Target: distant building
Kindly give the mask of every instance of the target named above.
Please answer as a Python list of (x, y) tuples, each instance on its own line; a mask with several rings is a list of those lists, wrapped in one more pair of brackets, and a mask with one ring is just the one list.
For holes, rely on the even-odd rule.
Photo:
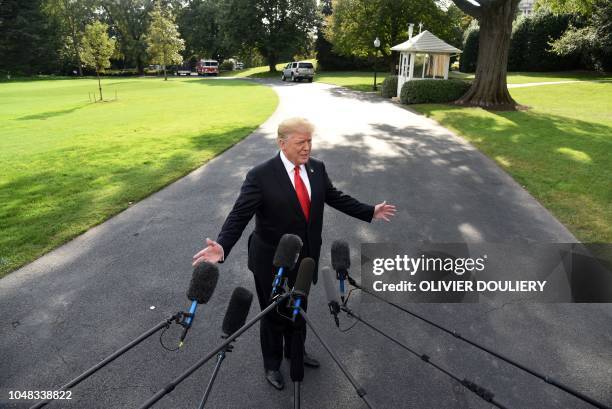
[(532, 13), (534, 9), (535, 4), (535, 0), (521, 0), (518, 6), (519, 11), (520, 15), (528, 15)]

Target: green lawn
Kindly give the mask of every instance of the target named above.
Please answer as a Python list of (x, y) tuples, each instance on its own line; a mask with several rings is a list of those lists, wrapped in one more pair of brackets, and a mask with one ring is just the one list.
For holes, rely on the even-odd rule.
[[(359, 91), (373, 91), (374, 76), (374, 72), (342, 71), (338, 72), (319, 72), (315, 77), (315, 82), (321, 82), (341, 86)], [(384, 72), (377, 72), (377, 84), (380, 85), (389, 73)]]
[(103, 79), (103, 91), (108, 102), (90, 103), (87, 94), (97, 89), (97, 81), (89, 79), (7, 82), (0, 84), (0, 257), (0, 276), (36, 258), (99, 223), (189, 172), (242, 139), (268, 118), (278, 104), (277, 96), (270, 88), (243, 81), (223, 81), (189, 78), (172, 78), (167, 81), (151, 78)]
[(512, 96), (520, 103), (532, 107), (527, 112), (490, 112), (475, 108), (463, 108), (445, 105), (425, 104), (412, 107), (460, 134), (493, 159), (532, 194), (575, 234), (578, 239), (585, 242), (612, 242), (612, 115), (612, 83), (576, 83), (511, 89)]
[[(507, 84), (521, 84), (541, 82), (572, 81), (578, 80), (582, 81), (605, 80), (607, 81), (612, 80), (612, 75), (600, 74), (595, 72), (577, 71), (570, 71), (566, 72), (510, 72), (507, 76)], [(467, 79), (473, 79), (475, 74), (466, 74), (454, 71), (449, 74), (450, 78)]]

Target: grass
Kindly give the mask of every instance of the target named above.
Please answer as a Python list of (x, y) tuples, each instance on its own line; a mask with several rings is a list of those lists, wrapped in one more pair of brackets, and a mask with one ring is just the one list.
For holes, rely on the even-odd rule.
[[(574, 81), (612, 80), (612, 75), (596, 73), (597, 72), (579, 71), (569, 71), (565, 72), (510, 72), (507, 76), (507, 84), (521, 84), (541, 82)], [(461, 79), (473, 79), (475, 74), (467, 74), (455, 71), (449, 72), (449, 77)]]
[(532, 107), (528, 112), (489, 112), (481, 109), (429, 104), (411, 106), (414, 108), (460, 134), (493, 159), (543, 204), (583, 242), (612, 242), (612, 116), (612, 83), (577, 83), (573, 84), (510, 89), (512, 96), (520, 103)]
[[(320, 72), (315, 77), (315, 82), (321, 82), (346, 87), (358, 91), (372, 91), (374, 79), (374, 72), (342, 71), (340, 72)], [(385, 72), (377, 72), (377, 84), (380, 85), (387, 76), (389, 74)]]
[(116, 89), (119, 99), (95, 104), (88, 100), (88, 93), (97, 89), (97, 81), (90, 79), (13, 82), (0, 84), (0, 227), (0, 277), (67, 241), (184, 175), (234, 144), (250, 133), (272, 113), (278, 102), (276, 94), (269, 88), (244, 81), (221, 81), (185, 78), (171, 78), (168, 82), (156, 78), (103, 79), (103, 91), (107, 99), (114, 99)]

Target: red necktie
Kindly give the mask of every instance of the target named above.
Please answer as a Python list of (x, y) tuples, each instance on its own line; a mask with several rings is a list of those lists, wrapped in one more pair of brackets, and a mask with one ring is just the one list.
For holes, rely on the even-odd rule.
[(309, 220), (310, 204), (310, 200), (307, 189), (300, 175), (300, 169), (297, 165), (294, 169), (294, 177), (295, 187), (298, 199), (302, 208), (302, 209), (307, 222)]

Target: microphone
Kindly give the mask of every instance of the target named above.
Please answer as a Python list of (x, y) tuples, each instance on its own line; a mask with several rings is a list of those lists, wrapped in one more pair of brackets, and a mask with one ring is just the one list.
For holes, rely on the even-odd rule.
[(329, 267), (323, 267), (321, 271), (323, 278), (323, 282), (330, 312), (334, 316), (334, 320), (337, 327), (339, 327), (339, 321), (338, 314), (340, 311), (340, 305), (337, 292), (333, 282), (334, 278), (332, 275), (334, 274)]
[(199, 304), (207, 303), (211, 297), (217, 284), (219, 273), (218, 269), (215, 265), (208, 262), (200, 262), (194, 269), (191, 281), (187, 292), (187, 296), (192, 302), (189, 311), (189, 313), (185, 314), (185, 320), (181, 324), (184, 328), (183, 332), (180, 338), (179, 344), (179, 348), (182, 346), (187, 333), (191, 327), (198, 303)]
[(303, 301), (307, 300), (315, 268), (315, 263), (314, 259), (307, 257), (302, 260), (300, 264), (296, 280), (293, 291), (293, 305), (292, 320), (294, 323)]
[(331, 250), (332, 267), (336, 272), (336, 277), (339, 281), (339, 289), (342, 302), (344, 303), (345, 297), (345, 287), (344, 282), (348, 277), (348, 270), (350, 267), (350, 250), (347, 242), (342, 240), (337, 240), (332, 243)]
[(276, 250), (273, 260), (273, 265), (279, 269), (273, 281), (273, 286), (270, 298), (273, 298), (277, 295), (283, 274), (285, 271), (289, 271), (294, 268), (299, 256), (303, 243), (299, 236), (291, 234), (284, 234), (281, 238)]
[(253, 294), (248, 290), (242, 287), (236, 287), (233, 292), (222, 324), (222, 330), (226, 338), (240, 329), (245, 324), (251, 305), (253, 298)]

